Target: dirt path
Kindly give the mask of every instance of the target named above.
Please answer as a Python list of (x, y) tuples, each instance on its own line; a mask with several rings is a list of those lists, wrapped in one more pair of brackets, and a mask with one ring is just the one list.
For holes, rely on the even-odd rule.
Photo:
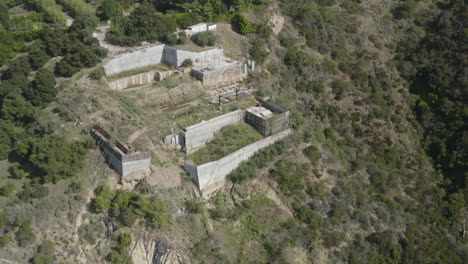
[(133, 143), (134, 139), (135, 140), (144, 133), (146, 132), (148, 127), (144, 127), (144, 128), (138, 130), (131, 134), (128, 138), (128, 142), (129, 144)]
[(0, 259), (0, 264), (20, 264), (17, 262), (12, 261), (5, 259)]

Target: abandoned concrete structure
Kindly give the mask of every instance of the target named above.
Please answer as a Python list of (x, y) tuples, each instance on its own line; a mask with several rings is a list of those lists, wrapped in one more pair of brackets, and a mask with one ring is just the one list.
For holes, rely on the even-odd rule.
[(223, 128), (230, 125), (234, 125), (239, 123), (243, 120), (244, 116), (244, 111), (240, 110), (237, 110), (226, 114), (188, 127), (178, 132), (168, 136), (165, 139), (165, 143), (169, 145), (180, 145), (183, 150), (188, 154), (192, 153), (197, 149), (203, 146), (208, 142), (216, 137), (216, 136), (221, 130)]
[(278, 106), (270, 102), (262, 100), (259, 100), (259, 105), (254, 107), (248, 108), (246, 112), (245, 118), (246, 122), (255, 128), (264, 136), (269, 136), (277, 133), (283, 130), (288, 126), (289, 120), (289, 111)]
[[(124, 145), (114, 139), (104, 130), (99, 125), (94, 125), (90, 130), (90, 134), (96, 141), (106, 160), (113, 169), (123, 178), (135, 172), (149, 172), (151, 163), (151, 152), (139, 152), (132, 148)], [(113, 146), (112, 141), (115, 141), (115, 147)]]
[(200, 24), (193, 25), (187, 28), (187, 30), (183, 31), (186, 33), (187, 37), (191, 37), (193, 35), (197, 33), (208, 31), (215, 31), (217, 28), (216, 24), (198, 23)]
[(240, 163), (247, 160), (257, 152), (270, 145), (286, 137), (292, 133), (292, 129), (288, 129), (268, 137), (262, 139), (236, 151), (218, 160), (200, 165), (196, 165), (189, 163), (185, 163), (184, 168), (190, 175), (201, 192), (204, 196), (216, 191), (219, 187), (223, 185), (227, 177), (232, 171), (238, 167)]
[(236, 83), (240, 82), (244, 79), (246, 74), (246, 70), (244, 64), (237, 61), (231, 61), (220, 67), (207, 67), (199, 69), (192, 69), (192, 75), (201, 81), (204, 86), (209, 89), (213, 89), (230, 85)]
[(114, 56), (104, 67), (107, 76), (127, 71), (152, 65), (156, 65), (162, 63), (166, 63), (175, 67), (180, 67), (186, 59), (192, 59), (194, 67), (202, 67), (208, 65), (213, 64), (215, 60), (224, 56), (223, 47), (218, 47), (203, 51), (198, 52), (179, 50), (164, 44), (140, 48)]
[[(104, 67), (105, 74), (108, 76), (131, 70), (164, 63), (177, 68), (181, 66), (185, 60), (190, 59), (193, 64), (191, 71), (193, 76), (201, 80), (204, 86), (208, 88), (216, 88), (240, 82), (247, 76), (247, 70), (243, 63), (236, 61), (224, 56), (224, 51), (222, 47), (218, 47), (203, 51), (197, 52), (181, 50), (162, 44), (143, 48), (136, 49), (132, 51), (114, 56)], [(146, 84), (154, 80), (161, 71), (152, 71), (145, 73), (141, 73), (109, 82), (109, 86), (113, 89), (119, 90), (134, 86)]]
[(185, 170), (189, 173), (203, 195), (209, 194), (223, 184), (228, 174), (238, 167), (241, 162), (246, 160), (262, 149), (288, 136), (292, 131), (288, 129), (289, 123), (289, 111), (265, 100), (259, 99), (258, 105), (244, 110), (237, 110), (221, 116), (202, 122), (170, 135), (165, 138), (165, 143), (174, 146), (180, 146), (187, 154), (195, 151), (217, 136), (223, 127), (237, 124), (243, 121), (251, 125), (259, 131), (265, 138), (262, 139), (232, 153), (218, 160), (204, 164), (198, 165), (187, 163), (184, 166)]

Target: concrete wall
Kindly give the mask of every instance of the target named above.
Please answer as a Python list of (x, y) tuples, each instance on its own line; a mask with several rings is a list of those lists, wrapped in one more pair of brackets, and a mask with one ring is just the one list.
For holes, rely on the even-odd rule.
[(180, 67), (185, 59), (190, 59), (194, 62), (194, 66), (207, 66), (223, 56), (223, 48), (219, 47), (204, 51), (196, 52), (180, 50), (162, 44), (160, 45), (137, 49), (130, 52), (114, 56), (104, 67), (104, 70), (107, 76), (134, 69), (145, 67), (151, 65), (156, 65), (165, 62), (176, 67)]
[(157, 73), (157, 71), (148, 71), (150, 72), (146, 72), (121, 78), (111, 81), (108, 82), (109, 87), (114, 90), (122, 90), (128, 88), (147, 84), (155, 80), (155, 76)]
[(193, 65), (196, 66), (201, 66), (205, 67), (209, 65), (211, 62), (214, 66), (215, 60), (219, 60), (219, 58), (223, 57), (224, 53), (223, 48), (219, 47), (216, 48), (200, 52), (196, 52), (180, 50), (177, 50), (177, 67), (181, 66), (184, 60), (189, 59), (193, 60)]
[(138, 152), (130, 154), (124, 154), (117, 150), (109, 144), (105, 138), (99, 133), (92, 129), (90, 132), (92, 137), (97, 141), (98, 145), (104, 156), (107, 164), (117, 172), (120, 176), (124, 178), (134, 172), (149, 172), (151, 163), (151, 152)]
[(227, 86), (236, 83), (241, 82), (244, 78), (246, 76), (244, 72), (244, 68), (242, 64), (234, 64), (227, 66), (223, 67), (217, 70), (208, 71), (204, 71), (192, 70), (192, 75), (198, 79), (201, 80), (204, 86), (209, 89), (214, 89), (220, 87)]
[(169, 64), (170, 65), (177, 66), (175, 67), (179, 66), (177, 63), (177, 56), (178, 52), (176, 49), (169, 46), (165, 46), (164, 49), (164, 53), (162, 58), (162, 62), (165, 62)]
[(137, 49), (130, 52), (114, 56), (104, 67), (106, 75), (110, 75), (115, 74), (126, 71), (151, 65), (155, 65), (161, 63), (162, 61), (165, 45), (158, 45), (149, 47)]
[(211, 187), (217, 186), (225, 180), (227, 175), (239, 166), (240, 163), (248, 159), (262, 149), (284, 138), (293, 132), (291, 129), (286, 130), (271, 136), (260, 140), (245, 147), (219, 160), (197, 166), (188, 163), (184, 166), (186, 170), (192, 177), (200, 190), (203, 194), (207, 194), (207, 190), (212, 191), (215, 189)]
[(185, 144), (186, 152), (189, 153), (193, 152), (196, 148), (200, 147), (215, 137), (217, 132), (219, 132), (222, 128), (227, 126), (236, 124), (242, 121), (244, 117), (244, 111), (240, 110), (237, 110), (226, 114), (200, 123), (186, 128), (185, 131)]
[(122, 165), (122, 169), (121, 176), (124, 178), (134, 172), (150, 172), (151, 158), (150, 156), (149, 158), (138, 160), (123, 162)]

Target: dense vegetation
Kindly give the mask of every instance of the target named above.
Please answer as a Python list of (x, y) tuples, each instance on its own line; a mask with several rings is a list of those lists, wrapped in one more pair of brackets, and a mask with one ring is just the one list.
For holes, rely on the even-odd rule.
[(94, 190), (96, 196), (91, 204), (96, 213), (108, 213), (112, 217), (112, 221), (116, 220), (122, 226), (132, 227), (136, 220), (140, 218), (146, 219), (154, 229), (164, 229), (171, 225), (171, 216), (163, 202), (157, 199), (150, 199), (143, 195), (135, 192), (127, 191), (114, 191), (105, 185), (101, 185)]
[(415, 124), (423, 135), (422, 142), (429, 155), (433, 158), (435, 166), (445, 177), (445, 185), (449, 192), (464, 191), (466, 196), (468, 163), (467, 142), (463, 140), (466, 135), (468, 128), (466, 123), (468, 116), (466, 105), (468, 83), (466, 74), (467, 60), (461, 54), (466, 53), (468, 39), (466, 33), (466, 26), (468, 22), (468, 17), (466, 11), (468, 7), (464, 1), (448, 1), (448, 3), (440, 3), (440, 13), (429, 17), (416, 18), (417, 24), (426, 32), (421, 39), (414, 35), (408, 36), (402, 43), (398, 56), (401, 73), (410, 83), (410, 92), (415, 95), (412, 103), (419, 125)]
[(214, 46), (216, 43), (216, 36), (212, 31), (209, 31), (205, 32), (201, 32), (193, 35), (191, 38), (192, 41), (199, 46), (203, 47), (208, 46)]
[[(110, 39), (115, 44), (127, 46), (134, 46), (144, 41), (158, 41), (173, 45), (176, 44), (184, 44), (184, 40), (180, 41), (179, 39), (184, 36), (178, 36), (174, 33), (177, 27), (183, 29), (200, 22), (209, 22), (223, 20), (227, 22), (232, 22), (233, 28), (238, 32), (245, 35), (252, 31), (252, 24), (242, 15), (237, 11), (247, 11), (254, 6), (265, 6), (267, 1), (261, 0), (255, 1), (241, 0), (237, 1), (223, 0), (217, 0), (187, 1), (183, 0), (173, 1), (169, 3), (155, 6), (153, 3), (145, 2), (140, 6), (133, 10), (129, 16), (122, 16), (122, 8), (123, 4), (116, 0), (106, 0), (103, 4), (101, 12), (101, 19), (108, 19), (113, 18)], [(194, 40), (199, 46), (214, 45), (215, 39), (208, 33), (195, 36)]]
[[(64, 1), (60, 2), (76, 19), (71, 27), (64, 29), (65, 19), (60, 7), (53, 1), (28, 1), (26, 6), (35, 10), (21, 15), (9, 15), (5, 10), (18, 4), (18, 1), (0, 1), (0, 64), (6, 64), (0, 75), (0, 160), (8, 159), (11, 164), (7, 175), (3, 175), (8, 182), (0, 190), (2, 196), (9, 199), (11, 203), (8, 207), (2, 209), (0, 232), (2, 247), (16, 242), (21, 248), (35, 243), (36, 236), (33, 228), (36, 224), (28, 213), (17, 214), (11, 207), (22, 208), (49, 195), (49, 188), (45, 183), (56, 183), (61, 180), (72, 178), (82, 169), (88, 148), (95, 146), (88, 141), (71, 141), (67, 138), (55, 134), (56, 127), (52, 120), (47, 120), (45, 108), (55, 101), (59, 90), (55, 76), (71, 76), (82, 68), (95, 66), (108, 52), (98, 47), (96, 40), (90, 36), (96, 25), (97, 19), (90, 16), (89, 8), (80, 1)], [(31, 261), (35, 263), (48, 263), (55, 260), (52, 241), (44, 241)], [(67, 121), (76, 120), (66, 109), (57, 107), (55, 112)], [(53, 69), (54, 64), (46, 65), (52, 57), (62, 57)], [(24, 53), (9, 61), (6, 61), (19, 53)]]

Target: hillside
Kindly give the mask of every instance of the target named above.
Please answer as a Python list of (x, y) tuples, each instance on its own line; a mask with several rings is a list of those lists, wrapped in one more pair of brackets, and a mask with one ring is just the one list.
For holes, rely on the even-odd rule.
[[(0, 0), (0, 263), (404, 263), (466, 263), (468, 259), (466, 227), (468, 194), (467, 190), (466, 91), (467, 10), (465, 1), (304, 0), (184, 0), (162, 1), (109, 0), (99, 1), (64, 0)], [(217, 137), (192, 155), (164, 142), (167, 136), (191, 126), (239, 109), (261, 106), (255, 97), (266, 98), (287, 111), (292, 135), (262, 149), (230, 173), (222, 186), (208, 196), (204, 195), (183, 165), (191, 159), (201, 164), (212, 162), (265, 137), (248, 124), (229, 126), (215, 133)], [(243, 62), (255, 60), (255, 66), (247, 65), (244, 81), (225, 87), (207, 88), (201, 80), (183, 72), (184, 68), (196, 68), (198, 61), (185, 59), (181, 67), (169, 63), (147, 66), (106, 78), (104, 66), (127, 50), (134, 51), (162, 43), (189, 52), (207, 51), (222, 44), (224, 56)], [(100, 142), (92, 139), (88, 130), (97, 123), (109, 133), (111, 148), (121, 144), (152, 155), (148, 171), (123, 179), (112, 169)], [(110, 89), (108, 82), (151, 71), (167, 71), (167, 77), (122, 90)], [(216, 30), (190, 37), (192, 25), (204, 22), (217, 24)], [(91, 35), (100, 31), (109, 27), (105, 44), (117, 47), (106, 49)], [(201, 71), (217, 64), (214, 56), (214, 65), (201, 62)]]

